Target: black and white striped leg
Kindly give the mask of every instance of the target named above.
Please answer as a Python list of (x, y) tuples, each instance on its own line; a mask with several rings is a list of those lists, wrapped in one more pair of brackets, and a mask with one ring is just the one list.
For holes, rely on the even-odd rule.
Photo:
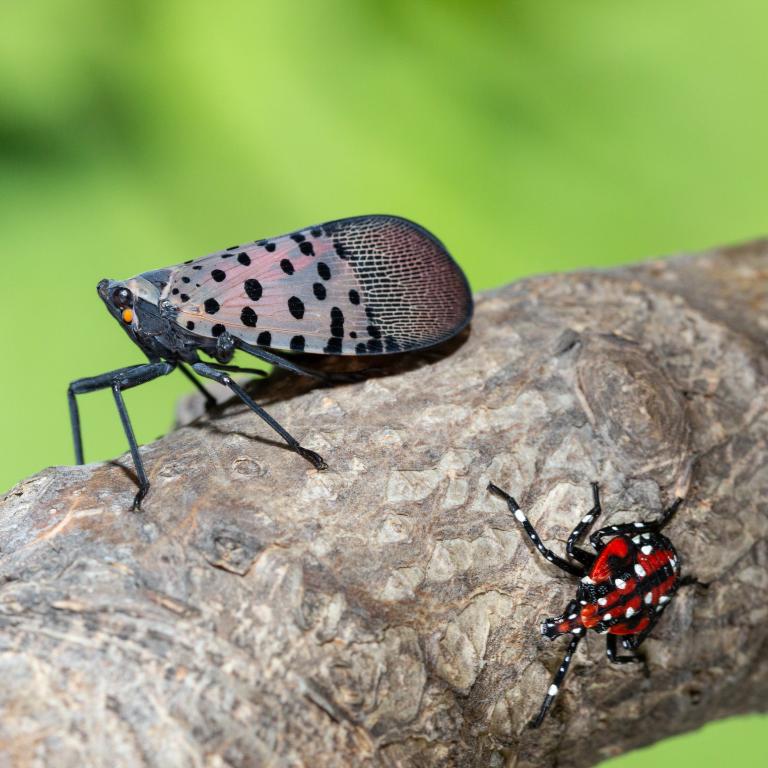
[(664, 510), (659, 520), (642, 522), (629, 523), (607, 526), (593, 533), (590, 537), (590, 541), (595, 550), (599, 552), (605, 546), (604, 537), (610, 537), (622, 534), (631, 535), (637, 535), (648, 532), (659, 532), (669, 523), (682, 502), (683, 498), (677, 498), (671, 506)]
[(192, 364), (193, 370), (200, 375), (214, 380), (227, 387), (239, 397), (245, 405), (253, 411), (267, 424), (284, 439), (290, 448), (308, 461), (318, 470), (327, 469), (327, 464), (321, 456), (315, 452), (302, 447), (299, 442), (260, 406), (254, 402), (244, 390), (225, 373), (219, 371), (205, 363), (197, 362)]
[(578, 542), (583, 536), (590, 525), (598, 518), (601, 513), (601, 507), (599, 495), (599, 487), (597, 482), (593, 482), (591, 485), (593, 497), (593, 506), (575, 527), (570, 535), (566, 545), (566, 550), (568, 555), (582, 563), (586, 568), (590, 568), (596, 559), (594, 555), (576, 546)]
[(583, 576), (585, 572), (582, 566), (571, 563), (560, 557), (543, 545), (542, 541), (514, 498), (490, 482), (487, 490), (498, 497), (506, 501), (510, 511), (523, 528), (527, 536), (538, 550), (547, 560), (568, 573), (579, 577)]
[(538, 728), (541, 724), (545, 717), (560, 689), (569, 667), (573, 656), (581, 639), (581, 635), (571, 638), (564, 657), (558, 670), (554, 677), (545, 697), (537, 717), (528, 723), (530, 728)]
[(617, 652), (617, 636), (609, 633), (606, 637), (606, 655), (610, 662), (616, 664), (643, 663), (644, 661), (641, 657), (634, 655), (628, 655), (620, 656)]

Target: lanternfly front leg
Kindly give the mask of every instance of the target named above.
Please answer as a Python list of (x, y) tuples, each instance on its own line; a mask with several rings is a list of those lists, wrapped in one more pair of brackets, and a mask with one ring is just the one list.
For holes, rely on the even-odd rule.
[(75, 447), (76, 463), (83, 464), (83, 454), (79, 412), (75, 395), (111, 388), (129, 445), (139, 483), (139, 489), (132, 506), (133, 510), (140, 509), (142, 501), (150, 487), (139, 452), (138, 446), (122, 395), (122, 391), (148, 382), (172, 372), (176, 368), (175, 364), (166, 362), (157, 362), (120, 369), (93, 377), (81, 379), (71, 383), (68, 390), (69, 409)]
[(225, 373), (219, 371), (207, 364), (200, 362), (192, 363), (193, 370), (202, 376), (212, 379), (227, 387), (232, 391), (252, 410), (286, 441), (289, 447), (312, 464), (317, 469), (326, 469), (327, 465), (323, 458), (318, 454), (301, 446), (297, 440), (291, 435), (261, 407), (253, 401), (245, 391)]
[(568, 670), (570, 663), (580, 641), (581, 635), (572, 637), (560, 666), (549, 688), (537, 717), (529, 723), (529, 728), (539, 728), (559, 691)]
[(599, 487), (597, 482), (593, 482), (591, 485), (593, 497), (593, 506), (576, 526), (569, 537), (566, 546), (566, 550), (568, 555), (582, 563), (586, 568), (590, 568), (595, 560), (595, 556), (588, 552), (576, 546), (578, 542), (582, 537), (587, 529), (597, 518), (601, 512), (601, 508), (599, 494)]
[(602, 537), (611, 537), (624, 534), (632, 536), (645, 533), (654, 533), (659, 532), (668, 524), (683, 501), (683, 498), (677, 498), (674, 503), (664, 510), (659, 520), (653, 521), (629, 523), (607, 526), (597, 531), (590, 536), (590, 541), (595, 550), (599, 552), (604, 548), (605, 544)]
[(544, 546), (540, 538), (526, 516), (522, 511), (514, 498), (490, 482), (487, 490), (498, 497), (506, 501), (510, 511), (523, 528), (529, 538), (543, 556), (550, 562), (572, 575), (582, 577), (585, 572), (582, 567), (566, 561)]

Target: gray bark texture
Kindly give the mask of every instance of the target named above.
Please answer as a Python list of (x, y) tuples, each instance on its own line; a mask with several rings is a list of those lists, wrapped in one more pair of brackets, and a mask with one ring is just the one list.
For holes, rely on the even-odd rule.
[[(727, 715), (766, 710), (768, 701), (768, 242), (620, 268), (532, 278), (480, 295), (471, 331), (441, 357), (403, 357), (384, 375), (330, 388), (280, 374), (252, 385), (251, 391), (305, 446), (323, 454), (331, 468), (321, 473), (281, 446), (256, 417), (232, 400), (211, 416), (199, 416), (200, 399), (190, 398), (179, 411), (192, 422), (142, 450), (152, 485), (143, 513), (128, 512), (135, 491), (130, 460), (44, 470), (8, 492), (0, 506), (0, 766), (208, 766), (584, 766)], [(541, 618), (558, 614), (575, 594), (576, 581), (539, 557), (502, 502), (485, 491), (490, 480), (516, 496), (547, 544), (562, 554), (568, 533), (589, 507), (591, 480), (601, 482), (605, 524), (654, 518), (679, 492), (687, 499), (667, 531), (681, 557), (684, 572), (702, 582), (680, 590), (644, 647), (649, 665), (613, 666), (605, 658), (603, 636), (585, 637), (550, 716), (538, 731), (527, 730), (562, 656), (567, 639), (550, 642), (538, 633)]]

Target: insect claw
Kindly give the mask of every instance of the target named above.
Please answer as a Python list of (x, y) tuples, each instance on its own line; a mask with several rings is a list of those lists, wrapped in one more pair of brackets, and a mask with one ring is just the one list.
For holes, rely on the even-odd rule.
[(317, 453), (299, 446), (295, 449), (298, 454), (307, 460), (318, 470), (324, 470), (328, 468), (328, 465), (322, 457)]
[(141, 512), (142, 510), (141, 506), (142, 502), (149, 490), (149, 485), (145, 488), (140, 488), (140, 489), (134, 498), (134, 500), (131, 507), (131, 511), (136, 512)]

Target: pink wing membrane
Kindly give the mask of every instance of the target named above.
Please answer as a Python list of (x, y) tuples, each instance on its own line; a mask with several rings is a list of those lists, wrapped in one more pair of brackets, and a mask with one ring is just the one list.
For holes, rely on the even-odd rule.
[(237, 246), (175, 267), (167, 289), (167, 298), (178, 307), (177, 324), (201, 336), (214, 337), (226, 333), (249, 344), (278, 350), (347, 355), (379, 354), (426, 348), (454, 336), (471, 320), (472, 301), (466, 278), (439, 241), (417, 224), (392, 216), (367, 216), (336, 221), (243, 246)]

